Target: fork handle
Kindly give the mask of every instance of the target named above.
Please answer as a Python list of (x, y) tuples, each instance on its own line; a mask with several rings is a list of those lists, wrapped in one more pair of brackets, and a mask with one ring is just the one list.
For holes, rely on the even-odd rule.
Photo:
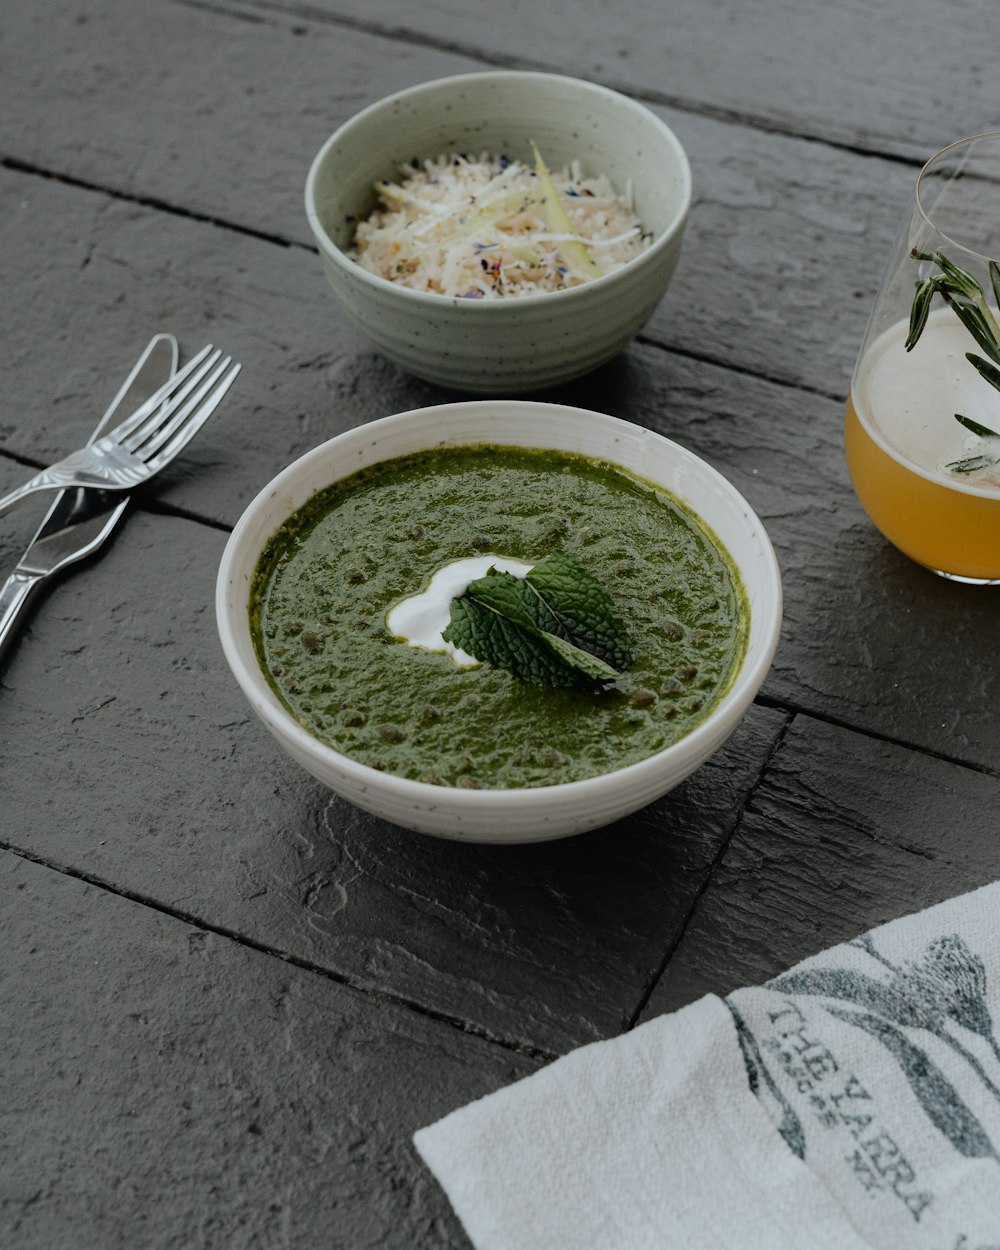
[(52, 479), (51, 471), (47, 469), (38, 474), (23, 485), (0, 499), (0, 516), (12, 510), (34, 494), (58, 489), (65, 484)]
[(17, 626), (24, 607), (41, 580), (37, 574), (26, 574), (14, 572), (0, 589), (0, 661), (8, 645), (15, 635)]
[(81, 481), (79, 474), (67, 474), (61, 467), (67, 462), (62, 462), (42, 471), (23, 485), (0, 499), (0, 516), (12, 510), (34, 494), (61, 490), (71, 485), (108, 490), (127, 489), (126, 484), (100, 479), (89, 482), (85, 480)]

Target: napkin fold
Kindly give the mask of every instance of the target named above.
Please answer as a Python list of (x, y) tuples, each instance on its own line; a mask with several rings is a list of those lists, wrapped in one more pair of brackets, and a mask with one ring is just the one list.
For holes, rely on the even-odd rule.
[(415, 1146), (441, 1184), (477, 1250), (670, 1250), (700, 1246), (719, 1250), (1000, 1250), (1000, 1035), (1000, 882), (870, 932), (809, 959), (765, 985), (699, 1001), (612, 1040), (582, 1047), (520, 1082), (469, 1105), (415, 1134)]

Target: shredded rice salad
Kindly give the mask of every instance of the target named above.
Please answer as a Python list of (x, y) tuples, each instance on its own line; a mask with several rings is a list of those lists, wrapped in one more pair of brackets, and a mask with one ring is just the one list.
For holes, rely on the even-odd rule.
[(381, 206), (357, 226), (353, 259), (369, 271), (395, 283), (420, 291), (471, 299), (511, 298), (569, 288), (618, 269), (645, 250), (651, 241), (632, 211), (630, 184), (620, 199), (606, 177), (582, 178), (578, 161), (561, 173), (551, 176), (536, 149), (534, 168), (502, 156), (449, 155), (401, 167), (402, 182), (375, 184)]

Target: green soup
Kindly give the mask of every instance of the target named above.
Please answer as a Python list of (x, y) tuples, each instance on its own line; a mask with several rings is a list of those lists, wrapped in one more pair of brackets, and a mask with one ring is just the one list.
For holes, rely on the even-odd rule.
[[(750, 612), (737, 571), (716, 538), (665, 492), (606, 463), (567, 453), (485, 445), (438, 449), (388, 460), (347, 477), (311, 498), (270, 540), (258, 563), (251, 592), (251, 625), (258, 657), (271, 685), (293, 716), (321, 741), (373, 768), (429, 783), (473, 788), (530, 787), (579, 780), (644, 759), (681, 738), (706, 717), (728, 688), (745, 651)], [(463, 670), (449, 656), (410, 645), (389, 633), (385, 616), (400, 601), (423, 590), (437, 570), (459, 559), (489, 553), (530, 564), (555, 551), (564, 551), (603, 583), (631, 634), (633, 662), (620, 683), (601, 691), (537, 688), (487, 665)]]

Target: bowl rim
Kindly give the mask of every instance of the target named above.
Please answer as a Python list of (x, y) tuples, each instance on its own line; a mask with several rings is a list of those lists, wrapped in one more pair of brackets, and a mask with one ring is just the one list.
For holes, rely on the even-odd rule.
[[(494, 315), (509, 315), (499, 310), (537, 303), (544, 295), (546, 306), (553, 300), (594, 298), (593, 292), (603, 290), (624, 280), (640, 266), (645, 266), (669, 247), (685, 226), (693, 195), (690, 163), (684, 148), (674, 131), (647, 106), (618, 91), (574, 76), (540, 71), (492, 70), (452, 75), (427, 81), (395, 92), (367, 106), (341, 124), (325, 141), (310, 164), (304, 194), (307, 221), (322, 253), (350, 274), (417, 307), (423, 305), (440, 310), (443, 306), (488, 309)], [(675, 215), (646, 249), (616, 270), (563, 290), (540, 292), (533, 296), (506, 300), (479, 300), (420, 291), (394, 283), (364, 268), (334, 242), (323, 224), (316, 206), (316, 187), (322, 167), (329, 152), (347, 132), (363, 124), (372, 116), (402, 100), (416, 98), (447, 86), (487, 79), (504, 80), (559, 81), (596, 95), (621, 101), (651, 120), (674, 153), (680, 177), (680, 191)]]
[[(332, 770), (416, 808), (468, 816), (500, 805), (513, 810), (578, 802), (615, 785), (624, 786), (661, 771), (666, 759), (690, 763), (690, 773), (732, 732), (755, 697), (771, 665), (780, 637), (783, 603), (780, 569), (771, 541), (760, 519), (736, 487), (709, 463), (680, 444), (644, 426), (591, 410), (533, 400), (471, 400), (406, 410), (349, 429), (307, 451), (279, 472), (248, 504), (229, 537), (219, 565), (215, 597), (217, 627), (223, 652), (238, 685), (259, 718), (300, 762), (304, 755), (328, 772)], [(331, 456), (333, 446), (361, 438), (376, 446), (382, 434), (405, 422), (466, 410), (510, 411), (527, 409), (560, 411), (580, 418), (667, 444), (678, 459), (704, 473), (742, 511), (759, 549), (756, 567), (761, 579), (757, 612), (762, 632), (759, 653), (751, 659), (749, 648), (754, 615), (748, 633), (748, 650), (728, 689), (706, 718), (676, 742), (643, 759), (591, 777), (544, 786), (476, 790), (436, 785), (375, 770), (316, 738), (292, 716), (269, 685), (257, 661), (250, 632), (247, 599), (253, 572), (236, 564), (240, 548), (270, 501), (314, 464)], [(345, 456), (342, 470), (329, 478), (330, 485), (362, 467)], [(432, 446), (464, 446), (473, 440), (439, 435)], [(245, 665), (237, 645), (238, 635), (248, 640), (253, 663)], [(744, 572), (705, 518), (695, 514), (729, 555), (745, 581)], [(377, 463), (405, 453), (397, 452), (365, 463)], [(240, 577), (246, 573), (246, 591), (239, 591)], [(263, 546), (253, 552), (254, 569)], [(278, 528), (284, 517), (269, 530), (268, 537)], [(613, 456), (601, 455), (613, 465)], [(679, 499), (693, 513), (694, 507)]]

